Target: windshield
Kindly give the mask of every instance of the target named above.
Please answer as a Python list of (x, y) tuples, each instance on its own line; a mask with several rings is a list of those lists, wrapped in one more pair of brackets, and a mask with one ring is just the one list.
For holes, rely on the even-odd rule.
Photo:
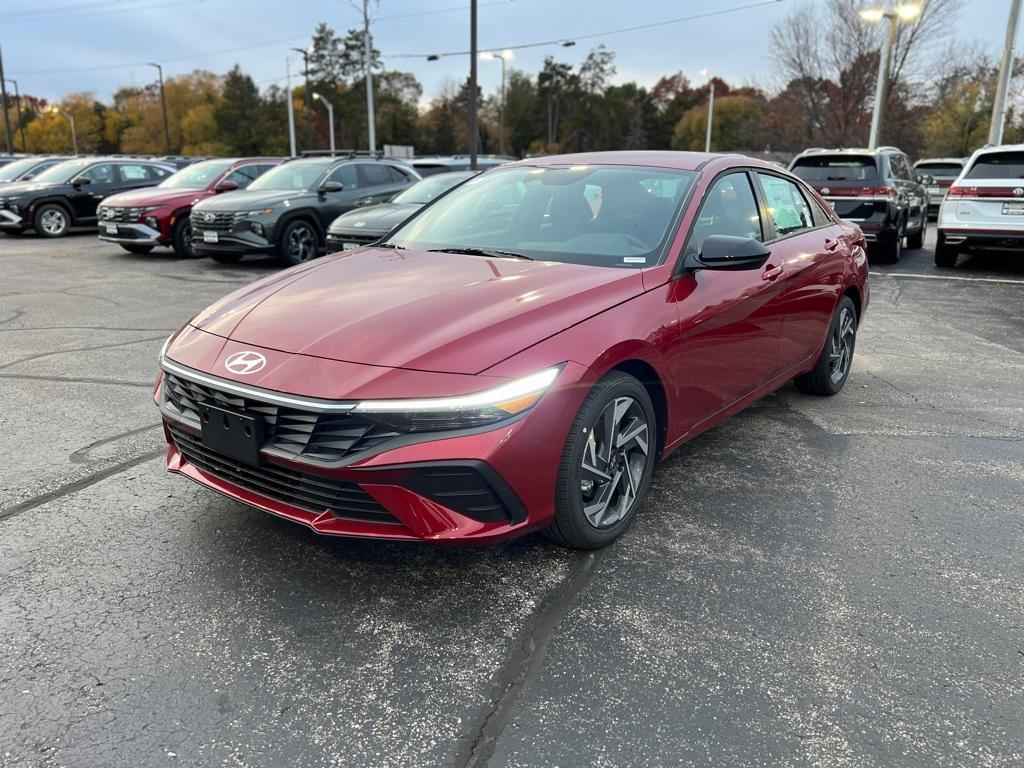
[(393, 198), (392, 202), (400, 204), (426, 204), (457, 184), (476, 175), (472, 172), (439, 175), (419, 181)]
[(473, 249), (508, 252), (542, 260), (614, 267), (641, 268), (657, 264), (674, 216), (696, 174), (686, 171), (619, 166), (528, 167), (522, 166), (485, 173), (469, 180), (401, 226), (386, 242), (393, 246), (420, 250)]
[(923, 162), (915, 165), (915, 171), (921, 175), (929, 175), (938, 178), (943, 178), (954, 179), (962, 172), (962, 165), (953, 163)]
[(1024, 152), (1000, 152), (980, 155), (965, 175), (966, 179), (1017, 179), (1024, 178)]
[(29, 171), (42, 161), (38, 158), (24, 158), (0, 167), (0, 182), (8, 182), (16, 180), (24, 173)]
[(46, 183), (49, 182), (64, 183), (69, 181), (80, 172), (92, 165), (95, 161), (91, 159), (78, 159), (62, 162), (44, 171), (34, 178), (33, 181)]
[(326, 169), (330, 166), (330, 162), (320, 161), (295, 161), (288, 162), (271, 169), (247, 186), (249, 190), (307, 190), (314, 186)]
[(193, 164), (173, 174), (158, 185), (160, 188), (181, 189), (204, 189), (212, 182), (223, 174), (233, 163), (229, 160), (211, 160)]
[(808, 182), (863, 181), (877, 180), (878, 176), (875, 162), (873, 157), (862, 157), (847, 155), (833, 155), (831, 156), (811, 156), (800, 158), (791, 170), (794, 174)]

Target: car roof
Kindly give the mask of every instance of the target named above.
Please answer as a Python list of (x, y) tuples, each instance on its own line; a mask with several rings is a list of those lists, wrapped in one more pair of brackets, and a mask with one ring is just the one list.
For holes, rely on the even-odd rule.
[(935, 157), (931, 158), (924, 158), (917, 160), (914, 164), (915, 167), (927, 163), (934, 163), (957, 164), (963, 165), (967, 162), (965, 158), (955, 157)]
[(774, 170), (782, 170), (776, 165), (761, 159), (733, 153), (713, 153), (682, 151), (638, 150), (591, 152), (537, 157), (508, 163), (506, 167), (511, 166), (612, 165), (651, 167), (691, 171), (698, 171), (708, 167), (750, 166)]

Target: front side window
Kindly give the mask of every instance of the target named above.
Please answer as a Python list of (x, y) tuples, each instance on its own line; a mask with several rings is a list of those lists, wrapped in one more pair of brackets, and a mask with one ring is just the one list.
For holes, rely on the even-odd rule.
[(258, 166), (250, 166), (240, 167), (227, 176), (224, 180), (233, 182), (237, 185), (239, 189), (245, 189), (260, 175), (258, 171)]
[[(689, 171), (635, 167), (590, 165), (566, 167), (517, 167), (489, 172), (472, 178), (399, 228), (387, 241), (391, 245), (422, 250), (472, 249), (510, 252), (537, 259), (613, 267), (641, 268), (659, 263), (676, 213), (696, 175)], [(665, 196), (649, 191), (667, 186), (675, 192)]]
[(81, 177), (89, 179), (94, 184), (108, 184), (114, 182), (114, 169), (113, 165), (104, 163), (90, 167), (81, 174)]
[(964, 176), (968, 179), (1024, 179), (1024, 152), (995, 152), (980, 155)]
[(768, 212), (774, 222), (777, 235), (782, 237), (815, 227), (811, 211), (805, 199), (796, 184), (781, 177), (758, 172), (758, 177), (760, 181)]
[(298, 160), (281, 164), (259, 177), (248, 186), (249, 190), (267, 190), (300, 191), (312, 189), (329, 166), (329, 162), (321, 160)]
[(685, 251), (686, 255), (698, 255), (706, 238), (712, 235), (723, 235), (750, 238), (763, 242), (762, 225), (757, 202), (746, 172), (734, 172), (721, 177), (713, 183), (707, 194), (693, 226)]
[(359, 176), (356, 164), (350, 163), (338, 167), (331, 173), (327, 180), (343, 184), (344, 191), (350, 191), (360, 188)]

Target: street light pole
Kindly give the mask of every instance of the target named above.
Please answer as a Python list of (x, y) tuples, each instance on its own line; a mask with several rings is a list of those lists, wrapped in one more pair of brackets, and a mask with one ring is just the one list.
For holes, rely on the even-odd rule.
[(715, 93), (715, 84), (714, 79), (706, 68), (699, 73), (708, 80), (709, 92), (708, 112), (706, 128), (705, 145), (705, 152), (710, 153), (711, 147)]
[(311, 91), (309, 77), (309, 72), (308, 59), (309, 53), (306, 49), (298, 48), (293, 48), (292, 50), (302, 55), (304, 63), (305, 93), (305, 103), (307, 116), (306, 125), (306, 149), (312, 149), (313, 126), (312, 121), (312, 114)]
[(922, 6), (917, 3), (904, 3), (889, 9), (864, 9), (858, 13), (865, 22), (878, 23), (884, 20), (888, 22), (888, 27), (884, 45), (880, 54), (868, 148), (873, 149), (877, 148), (881, 125), (892, 50), (900, 21), (911, 22), (922, 12)]
[(369, 0), (363, 0), (363, 10), (364, 32), (363, 36), (364, 50), (364, 74), (366, 85), (367, 113), (368, 127), (368, 147), (371, 155), (376, 152), (375, 112), (373, 79), (372, 70), (372, 46), (370, 34)]
[(77, 138), (74, 117), (69, 113), (64, 112), (55, 106), (52, 106), (49, 111), (65, 118), (69, 121), (71, 132), (73, 148), (73, 154), (77, 156), (78, 152)]
[(0, 50), (0, 108), (3, 112), (3, 122), (5, 131), (6, 151), (9, 155), (12, 151), (12, 145), (7, 104), (6, 81), (3, 74), (3, 67), (2, 50)]
[(1012, 0), (1006, 35), (1005, 45), (993, 107), (988, 143), (997, 146), (1002, 144), (1008, 87), (1013, 67), (1013, 55), (1016, 34), (1021, 8), (1021, 0)]
[(312, 95), (313, 98), (322, 102), (326, 107), (328, 111), (329, 125), (330, 147), (331, 154), (334, 155), (335, 151), (334, 118), (334, 108), (330, 101), (329, 101), (320, 94), (315, 92)]
[(163, 74), (161, 64), (151, 62), (146, 65), (156, 68), (158, 72), (162, 112), (163, 124), (165, 140), (165, 154), (171, 155), (171, 147), (165, 91)]
[(293, 100), (290, 75), (290, 57), (286, 57), (286, 96), (288, 123), (290, 150), (290, 157), (296, 157), (296, 137)]
[(499, 59), (501, 64), (501, 85), (499, 111), (499, 154), (505, 155), (505, 122), (506, 100), (506, 64), (507, 60), (513, 58), (514, 53), (510, 50), (504, 50), (499, 54), (495, 54), (487, 50), (479, 55), (481, 59), (486, 60)]
[(477, 122), (477, 0), (470, 0), (470, 31), (471, 43), (470, 68), (469, 121), (470, 169), (474, 171), (478, 170)]
[(25, 127), (22, 121), (22, 114), (19, 87), (18, 81), (11, 79), (6, 80), (13, 85), (15, 90), (15, 97), (17, 121), (18, 125), (17, 127), (21, 137), (22, 147), (22, 151), (26, 151), (27, 145), (25, 137)]

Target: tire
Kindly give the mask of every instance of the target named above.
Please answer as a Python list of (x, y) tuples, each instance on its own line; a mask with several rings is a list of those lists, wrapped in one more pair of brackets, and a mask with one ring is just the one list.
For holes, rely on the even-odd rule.
[(954, 248), (946, 244), (944, 235), (941, 231), (938, 233), (934, 256), (935, 266), (942, 268), (952, 268), (956, 266), (959, 256), (959, 252)]
[(121, 247), (126, 251), (133, 254), (146, 254), (152, 251), (154, 246), (150, 245), (143, 245), (121, 244)]
[(913, 234), (907, 234), (907, 250), (917, 250), (922, 248), (926, 237), (928, 220), (927, 213), (923, 213), (919, 231)]
[(175, 223), (171, 233), (171, 244), (175, 255), (181, 258), (195, 258), (197, 255), (191, 243), (192, 231), (190, 219), (188, 216), (182, 216)]
[(242, 259), (242, 254), (236, 253), (222, 253), (217, 252), (209, 254), (209, 257), (216, 262), (224, 264), (233, 264), (238, 262)]
[(57, 203), (49, 203), (41, 206), (37, 209), (33, 218), (33, 226), (35, 231), (40, 237), (53, 238), (67, 236), (71, 223), (71, 216), (67, 209)]
[(832, 396), (841, 391), (849, 375), (855, 348), (857, 325), (857, 310), (850, 296), (843, 296), (837, 306), (830, 324), (824, 347), (813, 369), (795, 379), (796, 386), (804, 393), (819, 396)]
[(305, 263), (318, 256), (320, 248), (319, 237), (313, 225), (304, 220), (300, 219), (288, 223), (283, 230), (279, 241), (277, 261), (285, 266), (292, 266)]
[(885, 244), (877, 244), (875, 251), (875, 261), (882, 263), (898, 263), (902, 255), (903, 241), (903, 231), (900, 227), (894, 235), (892, 241)]
[[(644, 386), (634, 377), (615, 371), (602, 378), (587, 395), (571, 427), (561, 459), (556, 482), (554, 519), (545, 532), (548, 537), (566, 547), (585, 550), (597, 549), (611, 543), (630, 527), (646, 495), (654, 467), (658, 429), (653, 404)], [(643, 430), (625, 442), (622, 451), (606, 451), (607, 447), (634, 431)], [(615, 438), (609, 442), (604, 436), (609, 433), (605, 426), (609, 425)], [(595, 466), (596, 472), (584, 472), (584, 460), (590, 466)]]

